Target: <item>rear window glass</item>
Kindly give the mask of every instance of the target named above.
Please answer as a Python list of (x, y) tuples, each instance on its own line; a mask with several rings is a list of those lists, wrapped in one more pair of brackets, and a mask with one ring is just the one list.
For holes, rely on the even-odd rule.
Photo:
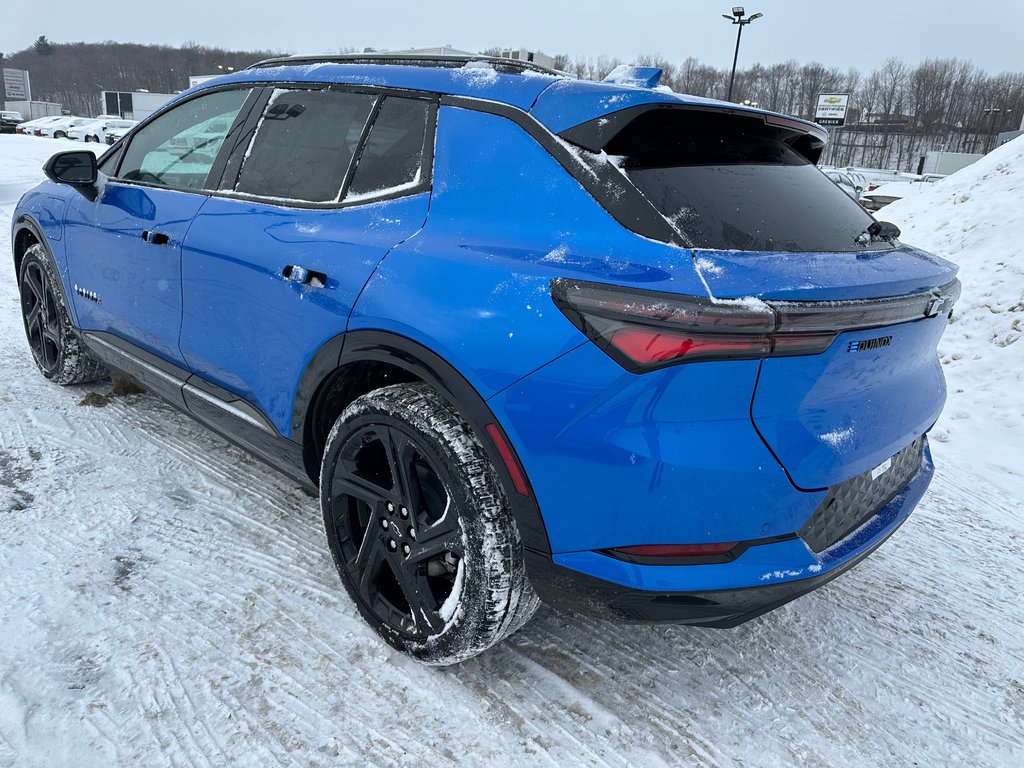
[(241, 169), (236, 191), (273, 198), (310, 202), (332, 202), (339, 198), (343, 181), (376, 98), (372, 95), (327, 91), (279, 90), (271, 98)]
[[(621, 131), (605, 147), (637, 188), (697, 248), (760, 251), (854, 251), (866, 248), (856, 241), (874, 219), (785, 140), (795, 135), (789, 130), (767, 125), (763, 119), (688, 110), (661, 110), (642, 114)], [(874, 247), (891, 247), (877, 242)]]
[(396, 97), (386, 97), (383, 102), (371, 128), (367, 141), (361, 152), (346, 198), (350, 201), (355, 199), (397, 192), (414, 187), (424, 180), (424, 146), (430, 106), (427, 101)]

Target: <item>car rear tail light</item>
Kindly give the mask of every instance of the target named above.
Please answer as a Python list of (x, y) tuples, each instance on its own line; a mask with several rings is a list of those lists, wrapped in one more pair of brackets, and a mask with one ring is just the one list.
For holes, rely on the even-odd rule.
[(552, 298), (565, 315), (603, 350), (629, 371), (642, 372), (675, 364), (719, 360), (734, 360), (819, 353), (830, 345), (837, 334), (830, 329), (809, 333), (791, 333), (779, 326), (777, 312), (767, 303), (752, 299), (715, 301), (705, 298), (653, 293), (569, 280), (555, 280), (552, 284)]
[(819, 354), (828, 348), (839, 333), (906, 322), (950, 312), (961, 290), (958, 280), (930, 291), (891, 298), (825, 302), (764, 301), (753, 298), (724, 300), (664, 293), (558, 278), (551, 283), (552, 300), (574, 325), (627, 370), (638, 373), (684, 363)]

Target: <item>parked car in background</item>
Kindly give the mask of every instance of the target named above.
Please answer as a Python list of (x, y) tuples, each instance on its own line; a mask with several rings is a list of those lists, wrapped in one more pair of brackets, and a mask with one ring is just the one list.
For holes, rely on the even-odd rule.
[(829, 179), (853, 199), (858, 200), (864, 188), (863, 184), (858, 184), (851, 174), (835, 169), (821, 169)]
[(44, 116), (46, 117), (36, 118), (24, 122), (17, 126), (16, 133), (27, 135), (35, 135), (34, 130), (39, 126), (62, 119), (62, 116)]
[(127, 130), (136, 125), (137, 121), (118, 118), (100, 118), (80, 124), (68, 132), (68, 138), (74, 140), (81, 140), (85, 142), (93, 142), (106, 143), (106, 135), (108, 130), (115, 129)]
[(68, 134), (72, 129), (85, 123), (89, 122), (90, 118), (69, 116), (50, 123), (47, 123), (35, 128), (34, 133), (37, 136), (53, 138), (67, 138)]
[(18, 125), (24, 122), (22, 114), (16, 111), (0, 111), (0, 133), (15, 133)]
[[(829, 134), (814, 123), (753, 108), (658, 90), (648, 69), (650, 87), (573, 80), (527, 61), (465, 57), (374, 55), (278, 58), (195, 87), (156, 112), (100, 158), (82, 147), (50, 158), (43, 181), (14, 208), (13, 257), (29, 349), (42, 376), (61, 386), (95, 381), (111, 370), (125, 374), (319, 494), (327, 542), (342, 584), (366, 622), (396, 649), (430, 664), (456, 663), (493, 646), (528, 621), (540, 602), (623, 621), (733, 627), (807, 593), (861, 562), (907, 520), (934, 473), (926, 435), (942, 410), (946, 387), (935, 350), (959, 292), (956, 265), (900, 242), (896, 226), (875, 220), (815, 167)], [(825, 638), (821, 611), (811, 608), (788, 630)], [(904, 546), (888, 554), (912, 578), (922, 558)]]
[(864, 191), (872, 190), (883, 184), (895, 182), (909, 182), (921, 179), (918, 175), (910, 173), (892, 170), (873, 168), (869, 168), (849, 167), (841, 169), (848, 173), (857, 173), (865, 180)]
[(904, 197), (916, 195), (928, 187), (929, 182), (923, 181), (913, 181), (909, 182), (893, 182), (883, 184), (862, 193), (859, 199), (860, 204), (869, 211), (877, 211), (889, 204)]
[(108, 145), (112, 145), (122, 138), (126, 134), (130, 131), (130, 127), (124, 128), (112, 128), (107, 130), (106, 134), (105, 143)]

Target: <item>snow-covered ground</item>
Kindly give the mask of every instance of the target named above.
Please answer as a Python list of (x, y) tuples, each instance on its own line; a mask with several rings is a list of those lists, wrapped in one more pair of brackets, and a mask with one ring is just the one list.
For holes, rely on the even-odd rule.
[[(0, 766), (202, 766), (206, 765), (611, 766), (1024, 766), (1024, 548), (1021, 330), (1024, 142), (1016, 141), (921, 197), (883, 211), (903, 227), (906, 239), (962, 263), (965, 293), (942, 347), (951, 394), (934, 446), (938, 473), (921, 506), (900, 531), (865, 563), (823, 588), (735, 631), (619, 626), (545, 611), (505, 644), (455, 668), (428, 669), (388, 650), (362, 622), (340, 587), (324, 541), (316, 501), (241, 452), (149, 395), (106, 396), (109, 385), (60, 389), (37, 375), (23, 335), (7, 239), (0, 241), (0, 749)], [(9, 221), (17, 196), (41, 177), (39, 165), (64, 142), (0, 135), (0, 221)]]

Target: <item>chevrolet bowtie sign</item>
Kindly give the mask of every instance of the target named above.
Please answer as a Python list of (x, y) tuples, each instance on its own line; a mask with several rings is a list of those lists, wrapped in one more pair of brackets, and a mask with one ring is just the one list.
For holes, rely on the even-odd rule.
[(820, 94), (817, 101), (814, 122), (824, 126), (844, 126), (850, 97), (850, 94)]

